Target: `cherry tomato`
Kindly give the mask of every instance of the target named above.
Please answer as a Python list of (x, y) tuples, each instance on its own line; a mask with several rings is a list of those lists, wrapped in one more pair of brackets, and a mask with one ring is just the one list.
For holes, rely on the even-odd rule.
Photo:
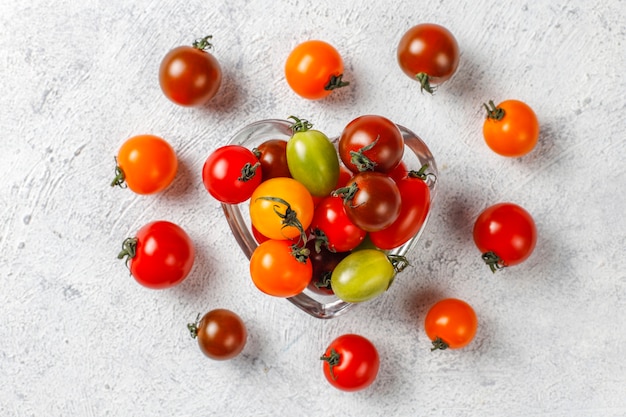
[(526, 103), (516, 100), (505, 100), (496, 107), (493, 101), (489, 101), (489, 105), (484, 105), (487, 111), (487, 116), (483, 126), (483, 136), (488, 146), (495, 152), (503, 156), (510, 157), (520, 157), (530, 152), (535, 146), (538, 140), (540, 128), (537, 118), (533, 110)]
[(176, 155), (171, 145), (162, 138), (152, 135), (140, 135), (132, 137), (125, 141), (118, 153), (116, 160), (116, 176), (110, 186), (126, 186), (138, 194), (152, 194), (162, 191), (171, 184), (177, 172), (178, 162)]
[(261, 165), (262, 174), (262, 179), (266, 180), (277, 177), (291, 177), (288, 166), (286, 153), (287, 141), (280, 139), (271, 139), (262, 143), (253, 150)]
[(464, 301), (458, 299), (450, 298), (439, 301), (430, 308), (425, 318), (425, 330), (433, 345), (432, 350), (443, 349), (456, 349), (461, 348), (469, 344), (473, 339), (477, 330), (478, 324), (476, 315), (472, 307)]
[(347, 256), (350, 252), (332, 252), (322, 246), (317, 245), (315, 239), (310, 239), (306, 246), (310, 253), (309, 256), (312, 266), (312, 278), (308, 286), (311, 291), (318, 294), (327, 295), (333, 294), (331, 283), (331, 275), (337, 264)]
[(355, 334), (346, 334), (337, 338), (330, 343), (325, 352), (320, 358), (323, 362), (323, 372), (326, 378), (331, 385), (340, 390), (347, 391), (357, 391), (368, 387), (375, 381), (380, 367), (380, 360), (378, 352), (374, 344), (365, 337)]
[(199, 347), (204, 354), (208, 357), (215, 360), (224, 360), (231, 359), (239, 355), (245, 346), (247, 339), (247, 330), (245, 325), (241, 318), (235, 313), (226, 309), (216, 309), (208, 312), (199, 320), (194, 323), (190, 323), (187, 325), (193, 339), (197, 338)]
[(238, 204), (250, 198), (253, 192), (262, 180), (262, 171), (258, 169), (261, 165), (254, 153), (245, 147), (238, 145), (225, 145), (212, 152), (204, 163), (202, 174), (203, 183), (208, 192), (216, 199), (221, 202), (231, 204)]
[(338, 151), (343, 164), (354, 173), (365, 171), (374, 171), (386, 173), (394, 169), (402, 159), (404, 151), (404, 141), (401, 133), (396, 124), (384, 117), (376, 115), (365, 115), (352, 120), (343, 130), (338, 141)]
[(307, 121), (291, 116), (296, 121), (292, 126), (293, 134), (287, 145), (287, 160), (291, 176), (305, 186), (313, 196), (320, 197), (326, 196), (336, 187), (339, 177), (339, 160), (336, 149), (325, 134), (317, 130), (311, 130), (312, 125)]
[(432, 94), (434, 90), (434, 85), (440, 84), (449, 79), (455, 72), (459, 63), (459, 49), (456, 39), (448, 29), (436, 24), (418, 24), (407, 31), (400, 40), (397, 50), (397, 58), (400, 67), (407, 76), (420, 82), (421, 88)]
[(368, 301), (382, 294), (389, 288), (398, 272), (408, 265), (405, 258), (399, 257), (390, 257), (382, 251), (377, 249), (363, 249), (351, 253), (342, 260), (334, 269), (331, 276), (331, 286), (336, 296), (344, 301), (354, 303)]
[(169, 51), (161, 62), (159, 73), (159, 80), (161, 88), (165, 96), (175, 103), (184, 106), (199, 106), (208, 102), (218, 92), (222, 78), (222, 71), (218, 60), (207, 51), (213, 46), (209, 43), (210, 36), (194, 41), (193, 46), (180, 46)]
[(412, 171), (403, 178), (396, 182), (401, 198), (401, 206), (400, 213), (396, 221), (386, 228), (382, 230), (370, 233), (369, 237), (376, 246), (381, 249), (388, 250), (395, 248), (405, 243), (415, 236), (425, 222), (430, 209), (430, 190), (425, 180), (427, 176), (421, 171)]
[(356, 226), (350, 219), (345, 211), (343, 201), (340, 197), (333, 196), (329, 196), (325, 198), (316, 206), (311, 224), (311, 228), (315, 236), (319, 239), (323, 246), (334, 252), (344, 252), (351, 251), (361, 243), (368, 232)]
[(255, 189), (250, 199), (250, 216), (252, 225), (263, 235), (272, 239), (293, 239), (305, 234), (309, 227), (313, 216), (314, 208), (313, 200), (308, 190), (295, 179), (279, 177), (271, 179), (263, 182)]
[(339, 53), (332, 45), (320, 40), (310, 40), (297, 45), (288, 56), (285, 66), (285, 76), (288, 84), (295, 93), (304, 98), (312, 100), (317, 100), (328, 96), (335, 89), (347, 86), (349, 83), (342, 80), (344, 68), (343, 61)]
[(344, 203), (344, 207), (349, 218), (354, 224), (365, 231), (372, 232), (382, 230), (388, 227), (398, 218), (401, 208), (401, 200), (400, 193), (396, 184), (392, 179), (383, 173), (368, 171), (355, 174), (347, 186), (334, 191), (333, 195), (342, 196)]
[(141, 228), (133, 238), (128, 238), (124, 241), (122, 250), (118, 255), (119, 260), (125, 258), (131, 274), (140, 285), (155, 289), (162, 289), (174, 286), (182, 282), (187, 276), (191, 270), (194, 262), (195, 250), (193, 243), (185, 231), (176, 224), (166, 221), (156, 221), (147, 224)]
[(280, 240), (270, 239), (260, 244), (254, 251), (251, 257), (249, 266), (251, 278), (258, 289), (267, 294), (278, 297), (292, 297), (302, 292), (312, 279), (312, 265), (306, 250), (287, 240)]
[(501, 268), (518, 264), (527, 259), (531, 254), (536, 244), (537, 236), (536, 226), (532, 217), (524, 208), (512, 203), (498, 203), (484, 210), (477, 218), (473, 230), (474, 242), (483, 255), (483, 259), (493, 272)]

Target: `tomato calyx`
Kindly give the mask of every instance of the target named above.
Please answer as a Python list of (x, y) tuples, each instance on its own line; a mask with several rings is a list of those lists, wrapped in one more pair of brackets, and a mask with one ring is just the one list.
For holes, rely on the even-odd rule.
[(360, 172), (369, 171), (373, 171), (377, 165), (377, 163), (371, 160), (371, 159), (364, 155), (364, 153), (372, 149), (377, 143), (380, 137), (379, 135), (375, 140), (357, 151), (350, 151), (349, 153), (351, 157), (351, 162)]
[(197, 337), (200, 320), (201, 314), (199, 313), (196, 318), (195, 322), (187, 324), (187, 327), (190, 333), (190, 336), (194, 339), (198, 338)]
[(356, 194), (360, 190), (356, 182), (353, 183), (345, 187), (337, 188), (339, 189), (332, 191), (331, 195), (335, 197), (341, 197), (345, 203), (351, 202)]
[(246, 163), (243, 167), (241, 171), (241, 175), (238, 179), (238, 181), (246, 182), (252, 179), (256, 174), (257, 169), (261, 166), (261, 162), (258, 162), (253, 165), (250, 163)]
[(202, 38), (198, 38), (193, 42), (192, 46), (197, 49), (205, 52), (212, 48), (214, 46), (208, 40), (212, 39), (212, 35), (209, 35)]
[(123, 242), (122, 249), (117, 256), (118, 259), (122, 259), (126, 258), (124, 262), (128, 268), (130, 260), (136, 256), (137, 238), (126, 238)]
[(125, 175), (122, 169), (117, 162), (117, 158), (113, 158), (115, 159), (115, 177), (109, 186), (113, 187), (118, 186), (121, 188), (127, 188), (127, 185), (125, 181)]
[(503, 119), (505, 115), (505, 111), (501, 108), (496, 106), (492, 99), (487, 103), (489, 104), (483, 103), (483, 105), (487, 112), (487, 118), (493, 120), (498, 121)]
[(428, 74), (424, 72), (420, 72), (415, 75), (415, 77), (420, 84), (420, 92), (426, 91), (432, 95), (436, 91), (436, 87), (431, 85), (430, 82), (430, 78)]
[(285, 206), (285, 213), (280, 213), (278, 205), (274, 205), (273, 210), (278, 217), (282, 219), (282, 229), (289, 227), (294, 227), (299, 230), (300, 234), (300, 241), (303, 247), (307, 240), (305, 232), (301, 222), (297, 217), (297, 213), (292, 209), (290, 204), (286, 201), (280, 198), (267, 196), (269, 197), (258, 197), (258, 199), (270, 201), (275, 202), (281, 204)]
[(331, 75), (331, 76), (328, 83), (324, 86), (324, 90), (329, 91), (344, 87), (349, 85), (350, 83), (342, 80), (343, 74), (341, 74), (337, 76), (335, 75)]
[(331, 279), (332, 275), (332, 271), (327, 271), (322, 274), (318, 280), (314, 284), (316, 288), (321, 289), (332, 290)]
[(321, 356), (320, 359), (328, 363), (329, 367), (330, 374), (333, 380), (336, 380), (336, 376), (334, 372), (334, 367), (340, 364), (341, 356), (334, 348), (331, 348), (330, 354)]
[(432, 342), (433, 348), (432, 346), (431, 351), (440, 350), (445, 350), (449, 348), (449, 344), (439, 337), (436, 337)]
[(303, 264), (308, 260), (310, 254), (310, 250), (304, 246), (300, 246), (298, 245), (300, 244), (296, 243), (291, 246), (291, 255), (299, 262)]
[(293, 119), (294, 123), (289, 127), (292, 131), (294, 134), (298, 132), (305, 132), (309, 130), (313, 127), (313, 124), (308, 121), (309, 120), (302, 119), (302, 120), (295, 116), (289, 116), (288, 119)]
[(483, 260), (490, 268), (493, 273), (497, 272), (498, 270), (502, 269), (507, 266), (500, 257), (493, 251), (490, 251), (485, 253), (481, 256)]
[(387, 257), (391, 263), (393, 267), (396, 272), (402, 272), (406, 267), (410, 266), (410, 264), (405, 256), (397, 255), (387, 255)]
[(327, 236), (323, 231), (318, 228), (314, 228), (312, 232), (313, 236), (315, 240), (315, 244), (314, 248), (317, 253), (320, 253), (322, 249), (322, 246), (327, 248), (331, 252), (337, 252), (329, 246), (329, 241)]

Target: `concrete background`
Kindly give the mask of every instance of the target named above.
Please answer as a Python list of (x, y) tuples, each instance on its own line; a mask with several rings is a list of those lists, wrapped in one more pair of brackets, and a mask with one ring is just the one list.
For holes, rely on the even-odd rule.
[[(625, 167), (626, 139), (626, 4), (623, 0), (498, 2), (479, 0), (461, 4), (449, 1), (341, 2), (198, 0), (77, 1), (3, 0), (0, 6), (0, 267), (0, 416), (380, 416), (626, 416), (626, 272)], [(386, 295), (330, 322), (311, 318), (284, 301), (257, 292), (247, 275), (247, 264), (218, 207), (202, 187), (200, 170), (207, 155), (247, 122), (298, 114), (333, 136), (351, 119), (365, 113), (382, 114), (420, 134), (440, 163), (439, 197), (426, 232), (409, 257), (414, 266), (402, 274)], [(116, 256), (122, 241), (145, 223), (163, 218), (183, 225), (197, 245), (197, 261), (189, 278), (179, 287), (161, 292), (139, 287)], [(177, 107), (162, 96), (157, 80), (159, 62), (169, 49), (210, 33), (226, 76), (219, 96), (200, 110)], [(483, 264), (470, 236), (474, 219), (483, 208), (504, 200), (523, 205), (536, 219), (540, 239), (529, 261), (494, 276)], [(461, 61), (457, 74), (430, 98), (402, 73), (395, 61), (395, 47), (404, 31), (419, 22), (435, 22), (450, 28), (461, 46)], [(113, 158), (124, 139), (141, 132), (162, 135), (175, 147), (182, 166), (172, 187), (158, 196), (137, 196), (128, 190), (112, 189)], [(334, 44), (343, 55), (350, 87), (321, 102), (306, 102), (290, 91), (282, 74), (285, 57), (298, 42), (317, 37)], [(506, 160), (490, 151), (482, 141), (483, 101), (525, 100), (538, 114), (542, 129), (538, 147), (527, 157)], [(374, 386), (357, 393), (340, 393), (325, 382), (318, 357), (331, 340), (346, 332), (362, 333), (376, 344), (383, 360)], [(237, 311), (249, 326), (249, 341), (242, 355), (227, 363), (204, 358), (185, 327), (197, 314), (219, 306)], [(464, 350), (430, 353), (422, 322), (429, 305), (449, 295), (472, 303), (481, 321), (475, 341)]]

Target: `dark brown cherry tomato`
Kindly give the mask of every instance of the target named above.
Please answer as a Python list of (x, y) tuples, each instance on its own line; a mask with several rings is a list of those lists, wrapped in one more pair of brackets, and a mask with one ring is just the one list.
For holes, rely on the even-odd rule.
[(329, 295), (333, 294), (330, 282), (332, 272), (339, 262), (347, 256), (350, 252), (332, 252), (322, 246), (316, 247), (316, 239), (310, 239), (306, 246), (309, 251), (309, 258), (311, 261), (313, 272), (311, 281), (308, 286), (308, 289), (315, 293), (325, 295)]
[(208, 312), (199, 320), (194, 323), (189, 323), (188, 328), (193, 338), (197, 338), (200, 349), (207, 357), (217, 360), (225, 360), (233, 358), (238, 355), (243, 349), (247, 340), (247, 330), (245, 325), (241, 318), (235, 313), (226, 309), (216, 309)]
[(254, 149), (253, 152), (257, 157), (261, 164), (261, 168), (263, 175), (263, 180), (267, 180), (271, 178), (280, 177), (291, 177), (287, 162), (286, 151), (287, 141), (280, 139), (271, 139), (264, 142)]

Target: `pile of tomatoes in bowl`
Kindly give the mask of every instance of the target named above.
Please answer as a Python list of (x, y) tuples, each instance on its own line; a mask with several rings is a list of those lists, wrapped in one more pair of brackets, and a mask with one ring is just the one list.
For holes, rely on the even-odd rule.
[(203, 181), (208, 192), (221, 202), (228, 222), (241, 248), (250, 261), (250, 277), (258, 289), (270, 295), (285, 298), (315, 317), (331, 318), (347, 310), (356, 303), (372, 300), (387, 290), (397, 274), (409, 264), (404, 256), (423, 230), (435, 196), (437, 168), (433, 157), (425, 143), (409, 130), (380, 115), (363, 115), (349, 122), (337, 138), (330, 138), (307, 121), (292, 116), (287, 120), (263, 120), (250, 124), (234, 135), (230, 143), (215, 150), (208, 157), (203, 168)]

